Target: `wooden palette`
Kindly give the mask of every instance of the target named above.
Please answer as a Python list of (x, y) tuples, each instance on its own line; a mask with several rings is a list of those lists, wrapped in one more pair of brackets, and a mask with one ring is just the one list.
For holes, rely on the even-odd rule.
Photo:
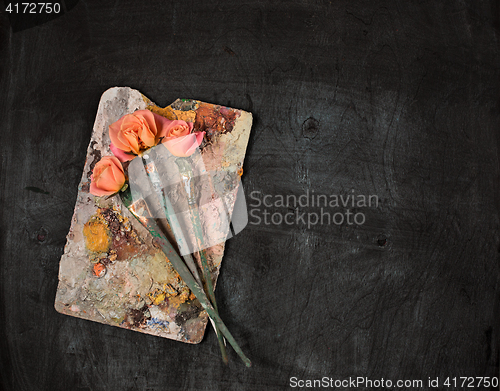
[[(203, 130), (207, 134), (200, 149), (207, 169), (215, 171), (215, 185), (228, 186), (234, 189), (229, 207), (232, 213), (252, 123), (252, 115), (247, 112), (188, 99), (179, 99), (165, 108), (160, 108), (138, 91), (127, 87), (117, 87), (107, 90), (101, 97), (79, 189), (71, 225), (63, 255), (60, 260), (59, 281), (54, 308), (60, 313), (123, 328), (190, 343), (199, 343), (202, 339), (209, 318), (197, 300), (177, 274), (163, 253), (152, 245), (152, 239), (150, 235), (121, 203), (118, 195), (108, 199), (93, 196), (89, 192), (90, 177), (94, 166), (102, 156), (112, 155), (109, 146), (108, 126), (124, 115), (143, 109), (148, 109), (170, 119), (180, 119), (194, 123), (195, 130)], [(207, 256), (212, 267), (212, 279), (216, 282), (224, 251), (224, 242), (206, 249)]]

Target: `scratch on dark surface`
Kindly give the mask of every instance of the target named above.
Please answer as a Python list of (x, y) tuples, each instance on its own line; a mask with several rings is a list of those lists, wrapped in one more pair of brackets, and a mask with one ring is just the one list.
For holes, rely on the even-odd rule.
[(50, 193), (39, 188), (38, 187), (28, 186), (29, 187), (25, 187), (25, 189), (33, 192), (47, 195), (50, 194)]
[(235, 56), (236, 54), (232, 49), (226, 46), (223, 47), (223, 48), (225, 52), (232, 56)]

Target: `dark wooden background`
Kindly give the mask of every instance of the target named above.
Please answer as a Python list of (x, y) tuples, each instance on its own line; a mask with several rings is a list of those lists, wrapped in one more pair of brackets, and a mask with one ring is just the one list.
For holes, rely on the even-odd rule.
[[(85, 1), (65, 1), (65, 14), (51, 20), (17, 15), (0, 14), (0, 147), (1, 161), (0, 329), (1, 385), (3, 390), (289, 390), (291, 377), (310, 379), (366, 376), (371, 379), (418, 379), (499, 375), (499, 287), (500, 2), (467, 0), (427, 1), (366, 0), (245, 2)], [(193, 98), (252, 111), (254, 123), (244, 166), (245, 193), (303, 195), (307, 189), (318, 194), (374, 194), (380, 198), (379, 208), (365, 208), (365, 225), (251, 225), (228, 243), (217, 291), (221, 315), (255, 365), (247, 370), (231, 350), (229, 367), (222, 365), (214, 332), (209, 329), (202, 344), (194, 346), (64, 316), (53, 310), (59, 259), (62, 255), (99, 99), (104, 90), (117, 85), (136, 88), (162, 106), (178, 98)]]

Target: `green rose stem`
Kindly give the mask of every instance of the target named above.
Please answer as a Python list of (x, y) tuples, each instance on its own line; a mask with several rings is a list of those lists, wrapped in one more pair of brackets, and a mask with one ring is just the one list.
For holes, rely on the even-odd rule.
[[(168, 197), (165, 195), (157, 168), (155, 162), (150, 157), (147, 150), (141, 156), (144, 167), (151, 184), (157, 195), (176, 240), (179, 245), (185, 242), (183, 233), (176, 215)], [(206, 283), (205, 287), (216, 312), (218, 312), (213, 291), (213, 286), (207, 262), (204, 256), (201, 260), (206, 262), (203, 266), (204, 278)], [(224, 339), (217, 326), (214, 321), (213, 325), (217, 336), (222, 358), (224, 363), (228, 364), (228, 359), (225, 347)], [(192, 255), (188, 254), (183, 257), (187, 265), (191, 270), (194, 276), (203, 288)], [(198, 215), (198, 225), (194, 224), (195, 235), (199, 241), (201, 237), (200, 224)], [(188, 194), (188, 203), (191, 209), (195, 204), (194, 191)], [(182, 158), (175, 161), (182, 160), (190, 169), (190, 164), (186, 159)], [(189, 179), (192, 179), (192, 170), (191, 175)]]
[[(202, 249), (199, 253), (203, 273), (203, 277), (206, 285), (206, 291), (215, 310), (218, 314), (218, 308), (216, 302), (210, 269), (204, 251), (203, 234), (201, 230), (201, 223), (199, 213), (196, 207), (196, 202), (195, 191), (193, 181), (193, 173), (191, 168), (191, 164), (187, 158), (177, 158), (175, 161), (179, 169), (181, 178), (184, 184), (184, 188), (187, 194), (187, 199), (190, 212), (191, 221), (198, 244), (198, 248)], [(223, 361), (227, 364), (228, 360), (225, 350), (225, 343), (222, 334), (216, 330), (219, 344), (223, 358)]]
[(240, 357), (247, 367), (251, 367), (251, 362), (245, 355), (215, 310), (203, 290), (195, 279), (186, 265), (181, 259), (169, 241), (165, 238), (156, 222), (151, 218), (147, 218), (136, 215), (133, 206), (132, 196), (129, 188), (119, 194), (124, 205), (152, 235), (154, 239), (154, 243), (158, 245), (167, 257), (174, 268), (199, 301), (202, 306), (236, 352)]

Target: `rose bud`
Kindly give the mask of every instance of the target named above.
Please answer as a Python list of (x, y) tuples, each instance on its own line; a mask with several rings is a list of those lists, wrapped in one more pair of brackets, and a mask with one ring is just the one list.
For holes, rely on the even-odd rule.
[(91, 176), (90, 193), (97, 196), (111, 195), (118, 192), (124, 185), (126, 180), (123, 168), (121, 163), (115, 156), (105, 156), (95, 166)]

